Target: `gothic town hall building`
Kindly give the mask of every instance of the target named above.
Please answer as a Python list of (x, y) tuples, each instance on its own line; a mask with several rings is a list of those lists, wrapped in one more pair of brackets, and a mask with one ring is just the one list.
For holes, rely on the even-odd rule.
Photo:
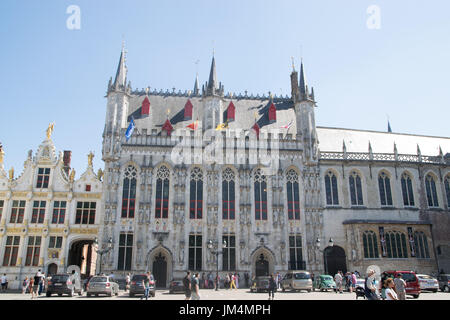
[[(316, 98), (313, 89), (307, 86), (303, 63), (298, 74), (294, 67), (290, 77), (291, 93), (289, 97), (226, 93), (216, 74), (216, 63), (213, 57), (208, 81), (201, 88), (196, 78), (193, 91), (183, 92), (132, 89), (128, 79), (123, 49), (115, 77), (108, 82), (102, 150), (105, 171), (101, 182), (89, 166), (84, 180), (71, 182), (67, 175), (56, 173), (64, 169), (64, 163), (50, 154), (48, 164), (61, 181), (62, 189), (54, 192), (23, 187), (17, 197), (4, 171), (0, 179), (0, 236), (3, 250), (19, 239), (23, 258), (16, 265), (27, 259), (25, 252), (34, 229), (19, 230), (16, 219), (9, 234), (12, 210), (25, 206), (25, 212), (32, 212), (36, 196), (42, 195), (46, 210), (54, 210), (54, 199), (62, 197), (73, 214), (60, 228), (66, 235), (62, 241), (61, 256), (53, 261), (62, 269), (72, 262), (78, 263), (75, 244), (91, 246), (96, 229), (100, 249), (112, 242), (112, 250), (95, 258), (103, 271), (118, 274), (152, 271), (159, 287), (167, 287), (171, 279), (183, 276), (186, 270), (205, 272), (236, 272), (253, 276), (297, 270), (334, 274), (337, 270), (366, 272), (367, 268), (411, 270), (426, 274), (450, 273), (450, 138), (323, 127), (317, 127), (315, 121)], [(87, 202), (95, 202), (96, 215), (90, 226), (76, 220), (77, 204)], [(43, 223), (45, 235), (39, 246), (47, 246), (53, 230)], [(40, 150), (37, 159), (28, 161), (26, 172), (39, 169)], [(94, 192), (101, 192), (101, 201), (86, 191), (85, 183), (94, 185)], [(135, 126), (131, 135), (125, 136), (131, 124)], [(41, 254), (44, 269), (49, 259)]]

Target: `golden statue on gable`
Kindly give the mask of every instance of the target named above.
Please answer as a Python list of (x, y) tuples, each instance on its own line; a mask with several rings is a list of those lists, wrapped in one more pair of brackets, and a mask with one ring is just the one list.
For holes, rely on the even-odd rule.
[(14, 179), (14, 169), (12, 166), (11, 169), (9, 171), (9, 179), (12, 180)]
[(54, 129), (54, 123), (50, 123), (46, 131), (47, 139), (51, 139), (51, 136)]
[(69, 180), (71, 182), (73, 182), (75, 178), (75, 171), (73, 168), (70, 173)]
[(88, 154), (88, 164), (89, 166), (93, 166), (93, 162), (94, 154), (92, 151)]

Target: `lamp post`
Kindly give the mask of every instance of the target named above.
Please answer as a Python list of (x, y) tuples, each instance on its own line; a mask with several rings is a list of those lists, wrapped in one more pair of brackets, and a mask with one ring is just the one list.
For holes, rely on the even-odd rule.
[(103, 254), (107, 253), (112, 249), (113, 241), (112, 237), (111, 236), (107, 242), (107, 247), (104, 249), (99, 250), (98, 247), (98, 240), (96, 237), (94, 240), (94, 248), (96, 251), (96, 253), (100, 255), (100, 267), (99, 274), (101, 274), (102, 260), (102, 258)]
[[(325, 268), (325, 272), (328, 272), (327, 264), (327, 260), (324, 253), (325, 249), (323, 250), (320, 249), (321, 243), (319, 238), (317, 238), (316, 241), (316, 247), (318, 251), (324, 254)], [(334, 242), (332, 238), (330, 238), (328, 242), (328, 246), (331, 247), (333, 247), (334, 246)], [(317, 264), (317, 261), (316, 262)]]
[[(218, 279), (218, 270), (219, 272), (218, 258), (219, 254), (223, 254), (223, 251), (219, 251), (218, 248), (218, 243), (213, 243), (213, 241), (211, 240), (209, 240), (207, 246), (211, 253), (216, 256), (216, 267), (217, 265), (216, 274), (216, 286), (215, 290), (218, 291), (219, 284)], [(227, 246), (227, 244), (225, 240), (224, 240), (222, 244), (222, 248), (225, 249)]]

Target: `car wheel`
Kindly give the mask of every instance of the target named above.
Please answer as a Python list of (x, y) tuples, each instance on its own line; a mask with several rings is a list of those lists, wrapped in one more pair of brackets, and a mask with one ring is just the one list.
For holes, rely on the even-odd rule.
[(73, 289), (69, 292), (68, 296), (69, 294), (69, 297), (73, 297), (74, 293), (74, 289), (72, 288)]
[(445, 286), (443, 291), (447, 293), (449, 293), (450, 291), (449, 287), (447, 286)]
[(134, 293), (131, 293), (130, 291), (129, 295), (130, 297), (134, 297)]
[(50, 297), (51, 296), (51, 292), (46, 292), (46, 297)]
[(87, 297), (91, 297), (91, 294), (89, 293), (87, 293)]
[(113, 293), (111, 290), (107, 295), (110, 297), (112, 297)]
[(100, 296), (98, 295), (100, 294), (95, 294), (96, 297)]
[(83, 290), (81, 289), (78, 293), (79, 296), (82, 296), (83, 294)]
[(435, 289), (431, 291), (433, 292), (434, 293), (435, 293), (439, 290)]
[(58, 296), (61, 297), (63, 295), (60, 293), (58, 293)]
[(311, 289), (307, 289), (307, 292), (310, 293), (311, 291)]
[(419, 297), (418, 293), (417, 295), (412, 295), (414, 299), (420, 298)]
[(284, 291), (285, 293), (285, 289), (284, 286), (281, 287), (283, 293)]

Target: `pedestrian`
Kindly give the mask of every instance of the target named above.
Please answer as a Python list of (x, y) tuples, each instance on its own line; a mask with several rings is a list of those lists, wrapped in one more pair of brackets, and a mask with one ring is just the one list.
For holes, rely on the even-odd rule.
[(34, 299), (34, 284), (35, 278), (31, 277), (30, 278), (29, 287), (29, 291), (31, 294), (31, 299)]
[(112, 271), (111, 274), (108, 276), (113, 279), (114, 279), (114, 274)]
[(200, 289), (201, 287), (202, 289), (206, 288), (205, 284), (206, 280), (206, 276), (204, 272), (202, 272), (200, 285)]
[(238, 289), (236, 287), (235, 281), (237, 280), (235, 280), (236, 278), (234, 274), (231, 274), (231, 279), (230, 288), (231, 290), (234, 286), (234, 289)]
[(218, 288), (216, 289), (220, 288), (220, 275), (218, 274), (217, 273), (216, 278), (214, 289)]
[(394, 289), (394, 281), (396, 281), (391, 279), (391, 278), (388, 278), (385, 283), (386, 291), (386, 300), (399, 300), (399, 299)]
[(343, 279), (341, 275), (340, 271), (338, 271), (335, 276), (334, 278), (336, 285), (335, 291), (337, 294), (338, 290), (341, 294), (342, 292), (342, 281)]
[(278, 271), (277, 276), (277, 289), (281, 289), (281, 285), (282, 277), (280, 273)]
[(43, 273), (41, 273), (40, 281), (39, 282), (38, 295), (40, 296), (44, 290), (45, 282), (45, 277)]
[(378, 300), (378, 297), (376, 293), (375, 280), (375, 272), (372, 268), (368, 271), (368, 275), (365, 279), (365, 295), (368, 300)]
[(199, 275), (200, 274), (196, 273), (195, 274), (192, 278), (191, 282), (192, 294), (192, 300), (200, 300), (199, 289)]
[(274, 275), (274, 279), (276, 288), (278, 289), (279, 282), (278, 281), (278, 273)]
[(126, 282), (125, 291), (126, 293), (128, 289), (129, 289), (131, 281), (131, 276), (129, 272), (126, 277)]
[(230, 283), (230, 278), (229, 274), (226, 274), (224, 285), (226, 289), (227, 288), (228, 290)]
[(3, 292), (7, 290), (7, 286), (8, 282), (7, 277), (5, 272), (1, 278), (1, 288)]
[(152, 273), (148, 272), (147, 273), (143, 280), (142, 279), (142, 284), (144, 288), (144, 295), (145, 296), (141, 297), (141, 301), (144, 297), (146, 301), (147, 300), (148, 300), (149, 293), (150, 287), (150, 278), (151, 274)]
[(25, 294), (27, 289), (29, 285), (29, 281), (27, 275), (23, 281), (22, 286), (22, 294)]
[(267, 300), (274, 300), (274, 294), (277, 289), (277, 286), (274, 275), (272, 274), (271, 273), (269, 280), (269, 299)]
[(211, 272), (209, 272), (207, 277), (208, 279), (208, 287), (209, 289), (213, 289), (214, 287), (214, 283), (213, 276)]
[(395, 286), (395, 290), (398, 298), (398, 300), (406, 300), (406, 283), (402, 278), (402, 274), (400, 273), (398, 273), (396, 277), (393, 281)]
[(237, 273), (235, 273), (235, 284), (237, 289), (239, 289), (239, 274)]
[(190, 300), (191, 296), (191, 284), (190, 273), (188, 270), (187, 273), (185, 277), (183, 278), (183, 282), (185, 294), (185, 300)]
[(248, 272), (245, 272), (244, 277), (245, 281), (245, 285), (247, 289), (249, 286), (249, 276)]
[(356, 290), (356, 286), (357, 280), (356, 276), (354, 272), (352, 272), (350, 276), (351, 278), (351, 291), (349, 292), (353, 292), (353, 290)]

